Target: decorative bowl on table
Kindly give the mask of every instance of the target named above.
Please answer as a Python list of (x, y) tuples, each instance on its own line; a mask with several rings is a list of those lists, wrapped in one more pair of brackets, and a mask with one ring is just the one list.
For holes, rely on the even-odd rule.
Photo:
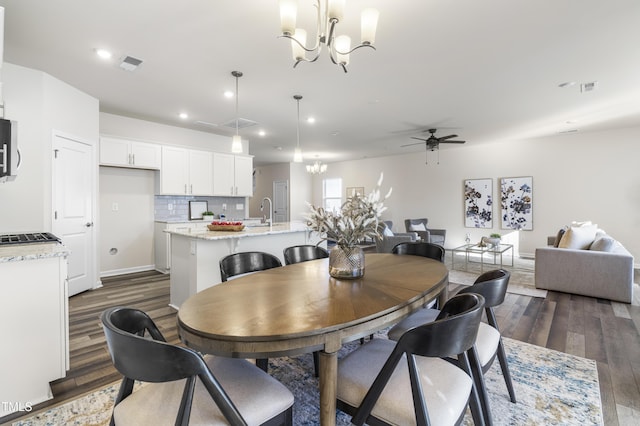
[(208, 229), (211, 231), (235, 231), (233, 232), (241, 231), (246, 227), (242, 222), (238, 221), (213, 221), (212, 223), (207, 225)]

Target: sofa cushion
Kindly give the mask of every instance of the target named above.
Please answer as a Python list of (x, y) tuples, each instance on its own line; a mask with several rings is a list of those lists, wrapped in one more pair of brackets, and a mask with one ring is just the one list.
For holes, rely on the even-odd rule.
[(587, 226), (586, 224), (581, 226), (570, 226), (564, 234), (558, 246), (559, 248), (578, 249), (588, 249), (595, 239), (595, 235), (597, 230), (597, 225), (592, 224)]
[(553, 245), (553, 247), (558, 247), (561, 240), (565, 233), (567, 229), (567, 227), (565, 226), (559, 230), (556, 236), (555, 241)]
[(595, 251), (612, 252), (616, 241), (612, 238), (608, 236), (603, 236), (599, 238), (596, 238), (589, 248), (590, 250)]

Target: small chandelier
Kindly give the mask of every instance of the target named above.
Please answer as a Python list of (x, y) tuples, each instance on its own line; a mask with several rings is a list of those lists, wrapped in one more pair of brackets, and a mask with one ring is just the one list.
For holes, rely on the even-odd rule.
[(312, 175), (325, 173), (327, 170), (327, 164), (323, 164), (319, 161), (315, 161), (312, 165), (306, 165), (306, 169), (308, 173), (312, 174)]
[(239, 135), (239, 125), (238, 104), (239, 100), (238, 87), (238, 79), (243, 76), (243, 73), (238, 71), (232, 71), (232, 76), (234, 76), (236, 80), (236, 89), (235, 93), (236, 103), (236, 135), (233, 136), (231, 149), (232, 153), (242, 153), (243, 150), (241, 138)]
[[(322, 44), (326, 44), (330, 58), (333, 63), (341, 66), (346, 74), (346, 67), (349, 63), (349, 57), (351, 52), (362, 47), (369, 47), (375, 49), (374, 44), (379, 12), (374, 9), (364, 9), (361, 15), (361, 43), (351, 49), (351, 38), (345, 35), (335, 36), (336, 25), (343, 19), (345, 0), (315, 0), (317, 12), (317, 26), (316, 30), (317, 38), (316, 45), (310, 48), (306, 47), (307, 32), (300, 28), (296, 28), (297, 0), (280, 0), (281, 29), (282, 33), (280, 37), (291, 39), (294, 62), (294, 68), (301, 62), (315, 62), (321, 54)], [(312, 52), (314, 56), (310, 58), (306, 58), (306, 52)]]
[(297, 102), (297, 143), (296, 147), (294, 151), (294, 156), (293, 161), (300, 164), (303, 160), (302, 152), (300, 146), (300, 101), (303, 97), (300, 95), (294, 95), (293, 97)]

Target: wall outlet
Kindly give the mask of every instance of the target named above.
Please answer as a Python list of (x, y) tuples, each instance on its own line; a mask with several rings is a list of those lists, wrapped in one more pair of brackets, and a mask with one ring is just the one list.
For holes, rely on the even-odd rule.
[(227, 205), (228, 204), (224, 203), (222, 205), (222, 210), (225, 211), (227, 210)]
[(112, 203), (112, 211), (117, 212), (119, 210), (119, 206), (117, 202), (113, 202), (115, 203)]
[(236, 210), (243, 210), (244, 208), (244, 204), (236, 204)]

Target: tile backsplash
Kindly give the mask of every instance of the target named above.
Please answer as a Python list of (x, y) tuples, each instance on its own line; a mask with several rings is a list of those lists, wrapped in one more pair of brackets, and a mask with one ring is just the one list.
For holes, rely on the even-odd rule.
[(244, 219), (248, 210), (248, 200), (244, 197), (207, 197), (185, 196), (172, 196), (156, 195), (154, 208), (155, 214), (155, 220), (164, 221), (189, 221), (189, 201), (208, 201), (208, 209), (214, 213), (215, 218), (219, 218), (222, 213), (227, 219)]

